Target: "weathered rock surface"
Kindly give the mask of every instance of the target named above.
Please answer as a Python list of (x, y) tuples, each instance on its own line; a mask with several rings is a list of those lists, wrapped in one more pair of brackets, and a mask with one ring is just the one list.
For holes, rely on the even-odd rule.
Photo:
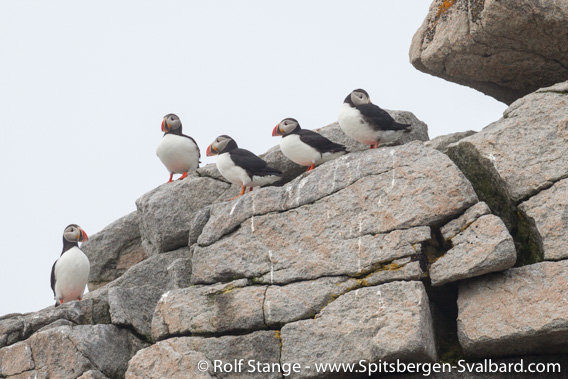
[(181, 181), (176, 181), (162, 185), (144, 195), (136, 201), (143, 245), (149, 256), (183, 247), (188, 245), (190, 226), (198, 211), (217, 200), (230, 186), (228, 183), (206, 177), (200, 177), (194, 174)]
[(266, 324), (271, 327), (276, 327), (291, 322), (312, 317), (333, 300), (357, 285), (357, 283), (345, 276), (341, 277), (325, 277), (311, 281), (297, 282), (282, 286), (271, 286), (267, 287), (265, 298), (263, 305)]
[[(279, 372), (259, 372), (255, 365), (254, 372), (248, 364), (249, 359), (267, 364), (279, 363), (280, 355), (280, 340), (277, 333), (273, 331), (259, 331), (253, 333), (237, 336), (226, 336), (215, 338), (189, 337), (172, 338), (158, 343), (137, 353), (130, 363), (127, 373), (125, 378), (235, 378), (282, 378)], [(222, 368), (219, 362), (233, 364), (234, 369), (232, 373)], [(201, 372), (197, 366), (200, 360), (207, 363), (208, 370)], [(238, 366), (234, 365), (235, 360), (243, 359), (241, 371), (237, 372)]]
[(313, 363), (329, 362), (338, 363), (356, 363), (363, 359), (371, 362), (386, 361), (393, 359), (413, 361), (437, 361), (437, 355), (433, 337), (432, 323), (427, 296), (422, 282), (394, 282), (372, 287), (368, 287), (347, 293), (330, 304), (314, 319), (295, 322), (285, 325), (281, 330), (282, 346), (281, 362), (297, 362), (304, 366), (312, 367), (302, 371), (301, 375), (293, 374), (289, 377), (317, 377)]
[(475, 131), (469, 130), (470, 131), (451, 133), (451, 134), (439, 136), (429, 141), (425, 142), (425, 146), (435, 149), (442, 152), (442, 153), (446, 153), (448, 149), (449, 145), (457, 142), (464, 138), (475, 134)]
[(440, 285), (450, 282), (473, 277), (497, 271), (501, 271), (513, 267), (516, 261), (516, 252), (514, 242), (502, 220), (495, 215), (483, 215), (464, 230), (452, 238), (453, 247), (431, 265), (430, 270), (430, 278), (434, 286)]
[(480, 217), (491, 213), (491, 211), (487, 205), (487, 204), (483, 202), (479, 202), (467, 210), (464, 214), (457, 218), (451, 221), (440, 229), (441, 234), (444, 240), (448, 241), (467, 228), (475, 221)]
[(0, 347), (7, 346), (26, 339), (34, 333), (58, 321), (65, 320), (77, 325), (88, 324), (101, 324), (110, 323), (110, 319), (108, 311), (108, 303), (103, 299), (84, 299), (86, 300), (66, 303), (58, 307), (49, 307), (37, 312), (14, 316), (0, 320)]
[(192, 334), (196, 335), (257, 330), (265, 327), (263, 309), (264, 295), (267, 287), (255, 286), (247, 286), (247, 280), (242, 279), (226, 284), (218, 284), (210, 286), (194, 286), (165, 293), (158, 303), (152, 321), (152, 336), (156, 341), (169, 336)]
[(142, 247), (137, 212), (133, 212), (128, 215), (121, 218), (106, 227), (101, 231), (91, 236), (88, 241), (84, 242), (81, 246), (81, 248), (89, 258), (90, 264), (90, 273), (88, 286), (90, 291), (94, 290), (101, 287), (119, 277), (131, 267), (146, 258), (146, 253)]
[(541, 245), (536, 242), (539, 237), (538, 227), (534, 224), (529, 223), (517, 209), (517, 205), (568, 176), (568, 90), (568, 82), (563, 82), (552, 87), (541, 89), (517, 101), (506, 110), (503, 118), (487, 127), (475, 135), (468, 137), (449, 147), (448, 154), (470, 180), (480, 198), (488, 204), (493, 212), (504, 220), (516, 241), (521, 263), (533, 263), (542, 259)]
[(527, 0), (507, 0), (501, 1), (479, 0), (458, 1), (434, 0), (425, 21), (414, 36), (410, 50), (410, 62), (419, 70), (453, 82), (471, 87), (508, 104), (542, 87), (549, 86), (568, 79), (568, 35), (566, 31), (566, 23), (568, 19), (568, 5), (565, 1)]
[(180, 264), (191, 257), (191, 249), (186, 247), (151, 257), (133, 267), (122, 276), (108, 285), (92, 293), (87, 294), (84, 298), (100, 298), (107, 299), (109, 306), (109, 313), (113, 324), (130, 327), (147, 340), (151, 340), (151, 326), (152, 318), (156, 305), (163, 293), (172, 289), (179, 288), (180, 282), (181, 268), (176, 270), (177, 274), (172, 276), (172, 264), (176, 263)]
[(120, 377), (124, 375), (129, 360), (137, 351), (147, 346), (127, 332), (112, 325), (80, 325), (75, 327), (61, 326), (33, 334), (28, 340), (0, 349), (1, 375), (6, 376), (22, 374), (26, 377), (42, 377), (67, 378), (78, 377), (85, 373), (91, 371), (91, 377), (95, 377), (97, 371), (107, 377)]
[(568, 301), (565, 294), (568, 289), (568, 260), (558, 262), (544, 262), (465, 281), (460, 284), (458, 300), (459, 313), (458, 320), (458, 335), (465, 354), (472, 357), (489, 357), (520, 354), (568, 352)]
[[(403, 146), (353, 153), (330, 162), (282, 187), (268, 187), (230, 202), (217, 203), (212, 206), (210, 219), (198, 240), (192, 263), (193, 283), (211, 283), (239, 278), (251, 278), (258, 282), (283, 284), (299, 280), (314, 279), (322, 276), (361, 275), (374, 271), (376, 265), (419, 253), (414, 246), (430, 239), (430, 228), (423, 226), (450, 219), (478, 201), (477, 197), (469, 183), (444, 155), (417, 142)], [(215, 241), (237, 228), (230, 237)], [(396, 188), (404, 188), (404, 197)]]
[(555, 183), (551, 188), (542, 191), (527, 201), (518, 205), (521, 211), (529, 221), (541, 249), (546, 260), (568, 259), (568, 178)]

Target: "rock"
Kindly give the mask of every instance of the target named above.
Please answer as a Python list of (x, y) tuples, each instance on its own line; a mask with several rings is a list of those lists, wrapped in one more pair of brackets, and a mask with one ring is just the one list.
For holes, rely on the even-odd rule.
[[(159, 379), (163, 378), (176, 379), (185, 379), (189, 377), (197, 379), (213, 379), (218, 377), (214, 375), (212, 364), (203, 353), (191, 351), (185, 351), (181, 353), (176, 350), (177, 346), (171, 346), (174, 339), (170, 339), (158, 343), (146, 349), (139, 351), (130, 362), (125, 377), (127, 379)], [(199, 367), (207, 367), (206, 371), (201, 371)]]
[(127, 369), (129, 360), (134, 356), (137, 351), (148, 345), (139, 340), (124, 329), (121, 329), (113, 325), (95, 325), (93, 326), (80, 326), (74, 327), (68, 337), (78, 351), (91, 362), (96, 368), (109, 377), (118, 377), (123, 376)]
[(0, 349), (1, 375), (6, 376), (21, 374), (26, 377), (38, 377), (45, 378), (49, 377), (62, 378), (79, 377), (90, 372), (85, 378), (122, 377), (126, 370), (128, 362), (136, 351), (146, 346), (125, 330), (120, 329), (112, 325), (81, 325), (77, 326), (61, 326), (38, 332), (25, 341)]
[(150, 284), (157, 290), (164, 292), (175, 287), (176, 283), (172, 283), (172, 275), (168, 269), (173, 262), (179, 259), (191, 259), (192, 255), (192, 249), (185, 247), (179, 249), (148, 258), (129, 269), (124, 275), (95, 292), (86, 294), (84, 298), (97, 297), (103, 296), (111, 288), (119, 287), (126, 288), (134, 288), (143, 287)]
[[(312, 207), (321, 207), (320, 203), (329, 202), (332, 209), (324, 210), (319, 218), (345, 213), (352, 221), (341, 226), (346, 230), (359, 230), (359, 220), (361, 220), (361, 233), (349, 233), (357, 236), (369, 233), (383, 233), (399, 228), (405, 228), (439, 222), (459, 213), (476, 202), (477, 197), (470, 184), (445, 155), (437, 151), (425, 147), (420, 142), (412, 142), (405, 145), (348, 154), (325, 164), (281, 187), (267, 187), (230, 202), (218, 203), (211, 206), (211, 216), (198, 240), (200, 246), (210, 245), (251, 217), (277, 211), (282, 212), (313, 203)], [(404, 188), (405, 196), (400, 195), (399, 188)]]
[(542, 260), (542, 252), (538, 243), (538, 235), (535, 228), (531, 229), (529, 223), (517, 209), (518, 204), (527, 200), (541, 191), (550, 187), (558, 181), (568, 176), (568, 118), (565, 111), (568, 107), (568, 81), (549, 88), (542, 89), (517, 101), (506, 110), (503, 118), (487, 127), (475, 135), (468, 137), (449, 147), (448, 154), (473, 184), (482, 201), (486, 202), (494, 213), (504, 220), (517, 245), (520, 264), (529, 264)]
[(0, 350), (0, 377), (3, 377), (15, 375), (31, 370), (35, 369), (35, 364), (32, 358), (32, 352), (29, 346), (26, 342), (20, 342)]
[(198, 238), (209, 219), (210, 213), (210, 206), (207, 206), (198, 210), (195, 214), (189, 226), (189, 240), (188, 244), (191, 246), (197, 242)]
[(299, 321), (285, 325), (281, 331), (282, 345), (281, 362), (298, 362), (304, 368), (300, 374), (293, 374), (289, 377), (316, 377), (314, 363), (328, 362), (333, 363), (357, 363), (361, 360), (373, 362), (397, 360), (417, 362), (438, 360), (433, 337), (433, 331), (427, 295), (421, 282), (393, 282), (378, 286), (364, 288), (346, 293), (330, 304), (314, 319)]
[[(236, 336), (226, 336), (215, 338), (189, 337), (172, 338), (157, 343), (139, 352), (131, 361), (126, 374), (126, 378), (230, 378), (282, 378), (279, 372), (261, 372), (253, 365), (255, 372), (251, 372), (252, 368), (247, 365), (250, 360), (267, 364), (279, 363), (280, 355), (280, 340), (276, 331), (259, 331), (248, 334)], [(198, 361), (205, 361), (209, 370), (202, 372), (197, 368)], [(233, 373), (223, 372), (223, 364), (233, 364)], [(243, 360), (240, 372), (234, 363)]]
[(305, 281), (293, 283), (282, 286), (269, 286), (266, 291), (266, 298), (264, 304), (265, 323), (270, 327), (276, 327), (291, 322), (312, 317), (323, 309), (322, 308), (335, 299), (349, 290), (358, 284), (348, 280), (349, 278), (345, 276), (339, 277), (326, 277), (311, 281)]
[(186, 258), (179, 258), (173, 261), (167, 268), (169, 275), (169, 281), (171, 284), (172, 289), (183, 288), (190, 286), (191, 284), (192, 264), (191, 257)]
[(410, 256), (392, 261), (392, 263), (381, 266), (378, 270), (373, 272), (362, 279), (362, 285), (367, 286), (372, 286), (393, 281), (403, 280), (416, 281), (420, 280), (425, 276), (420, 266), (420, 262), (411, 260)]
[(458, 337), (465, 354), (470, 357), (490, 357), (510, 355), (551, 353), (568, 351), (566, 343), (568, 336), (568, 302), (565, 297), (568, 286), (568, 260), (559, 262), (545, 262), (511, 269), (501, 273), (484, 276), (460, 283), (458, 299)]
[(144, 336), (147, 340), (151, 340), (151, 324), (154, 309), (162, 294), (161, 290), (157, 290), (151, 285), (147, 285), (142, 287), (128, 288), (117, 287), (109, 289), (108, 294), (109, 307), (112, 323), (115, 325), (132, 327), (138, 334)]
[(108, 379), (108, 377), (107, 377), (99, 371), (97, 370), (89, 370), (79, 377), (77, 378), (80, 379)]
[[(130, 327), (147, 340), (151, 340), (151, 323), (154, 310), (162, 294), (179, 286), (180, 280), (176, 275), (172, 276), (171, 266), (175, 262), (191, 259), (192, 253), (188, 247), (151, 257), (136, 265), (126, 272), (123, 276), (104, 287), (92, 293), (87, 294), (85, 298), (91, 297), (108, 299), (109, 311), (113, 324)], [(177, 276), (181, 276), (181, 267), (179, 267)]]
[(520, 204), (519, 208), (524, 215), (529, 220), (529, 224), (537, 240), (546, 260), (568, 259), (568, 178), (555, 183), (551, 188), (542, 191), (527, 201)]
[(61, 320), (66, 320), (76, 325), (89, 324), (110, 323), (107, 300), (102, 299), (85, 299), (82, 301), (75, 301), (63, 304), (57, 307), (49, 307), (37, 312), (20, 315), (0, 320), (0, 347), (7, 346), (26, 339), (34, 333), (52, 324)]
[(484, 215), (479, 218), (463, 231), (452, 238), (453, 247), (431, 265), (429, 272), (432, 284), (436, 286), (455, 281), (482, 275), (492, 272), (505, 270), (514, 266), (516, 259), (516, 252), (514, 242), (502, 220), (495, 215)]
[(564, 2), (555, 2), (524, 0), (487, 1), (483, 0), (457, 1), (434, 0), (425, 21), (413, 37), (409, 55), (411, 63), (419, 70), (453, 82), (471, 87), (508, 104), (542, 87), (549, 86), (568, 79), (568, 35), (564, 32), (568, 13), (568, 4)]
[(128, 215), (121, 218), (106, 227), (101, 231), (91, 236), (88, 241), (82, 244), (81, 248), (89, 258), (90, 263), (89, 288), (89, 292), (101, 287), (119, 277), (132, 266), (146, 258), (146, 254), (141, 244), (137, 212), (133, 212)]
[(206, 177), (199, 177), (194, 174), (183, 180), (164, 184), (144, 195), (135, 202), (137, 206), (143, 245), (148, 255), (152, 255), (177, 249), (188, 245), (190, 226), (196, 215), (200, 209), (209, 205), (219, 198), (229, 187), (228, 183)]
[(449, 145), (457, 142), (466, 137), (476, 134), (476, 131), (468, 130), (470, 131), (458, 132), (445, 135), (439, 136), (429, 141), (425, 142), (425, 146), (435, 149), (443, 153), (447, 152)]
[(451, 221), (440, 229), (441, 234), (444, 240), (449, 241), (453, 238), (458, 234), (462, 232), (467, 228), (475, 221), (479, 218), (484, 215), (490, 214), (491, 211), (485, 202), (479, 202), (467, 210), (464, 214), (457, 218)]
[[(431, 238), (430, 227), (419, 227), (382, 234), (377, 234), (372, 230), (366, 230), (381, 224), (373, 224), (371, 218), (379, 216), (365, 213), (364, 204), (340, 204), (341, 207), (350, 208), (351, 212), (334, 208), (341, 202), (331, 198), (319, 203), (317, 207), (306, 206), (286, 213), (275, 213), (254, 218), (254, 231), (245, 225), (229, 238), (204, 248), (197, 247), (194, 254), (192, 282), (196, 284), (226, 281), (232, 278), (251, 278), (255, 283), (284, 284), (296, 281), (316, 279), (325, 276), (359, 276), (371, 273), (382, 267), (383, 263), (418, 254), (421, 250), (416, 250), (416, 245)], [(314, 217), (314, 215), (325, 215), (328, 210), (334, 219)], [(349, 194), (340, 200), (355, 199), (360, 195)], [(310, 225), (310, 229), (298, 229), (297, 225)], [(344, 228), (349, 222), (356, 225)]]
[(247, 280), (242, 279), (228, 283), (221, 283), (210, 286), (196, 286), (170, 291), (163, 295), (156, 307), (152, 322), (152, 336), (155, 341), (171, 336), (182, 335), (190, 333), (194, 335), (243, 332), (264, 328), (263, 302), (266, 288), (258, 286), (247, 287)]

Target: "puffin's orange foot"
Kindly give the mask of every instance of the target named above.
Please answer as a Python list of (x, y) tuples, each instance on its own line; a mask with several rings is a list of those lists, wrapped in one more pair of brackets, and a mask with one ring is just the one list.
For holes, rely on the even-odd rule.
[(250, 187), (249, 190), (249, 192), (252, 192), (253, 188), (254, 187)]
[(173, 173), (171, 173), (170, 177), (167, 183), (171, 183), (173, 180)]
[(242, 187), (240, 194), (228, 200), (230, 201), (235, 199), (241, 196), (245, 193), (246, 188), (247, 187), (243, 186)]
[(378, 141), (377, 143), (370, 145), (370, 149), (373, 149), (378, 148)]
[(61, 304), (63, 304), (63, 299), (60, 299), (59, 302)]
[(308, 172), (314, 169), (315, 165), (313, 162), (311, 166), (310, 165), (306, 172)]
[(187, 177), (188, 176), (188, 172), (184, 172), (180, 178), (177, 180), (181, 180)]
[(78, 301), (82, 301), (82, 297), (80, 297), (82, 296), (78, 297)]

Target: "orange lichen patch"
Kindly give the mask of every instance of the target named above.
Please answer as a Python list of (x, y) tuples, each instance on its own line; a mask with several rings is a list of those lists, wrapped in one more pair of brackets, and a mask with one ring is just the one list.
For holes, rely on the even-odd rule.
[(451, 7), (456, 3), (456, 0), (444, 0), (438, 7), (437, 13), (432, 21), (429, 25), (426, 31), (426, 35), (425, 36), (426, 40), (431, 41), (433, 38), (437, 24), (439, 20), (449, 9)]
[(455, 4), (456, 0), (444, 0), (442, 4), (438, 6), (438, 11), (435, 17), (435, 22), (438, 20), (440, 16), (448, 10), (451, 6)]

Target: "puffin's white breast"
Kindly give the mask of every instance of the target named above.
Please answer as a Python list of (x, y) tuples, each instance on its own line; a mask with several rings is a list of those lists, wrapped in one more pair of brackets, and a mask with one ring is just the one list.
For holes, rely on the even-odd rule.
[(174, 173), (183, 173), (197, 169), (199, 162), (199, 151), (197, 145), (189, 138), (172, 134), (165, 134), (157, 148), (156, 153), (169, 172)]
[(244, 169), (236, 165), (231, 158), (229, 153), (223, 153), (218, 155), (216, 162), (217, 167), (222, 176), (230, 182), (236, 185), (241, 186), (246, 185), (250, 183), (251, 179), (248, 175)]
[(357, 109), (352, 107), (348, 103), (343, 103), (339, 112), (338, 121), (339, 125), (345, 134), (351, 138), (364, 144), (369, 145), (376, 143), (378, 140), (380, 132), (373, 129), (363, 118), (361, 114)]
[(86, 255), (77, 247), (73, 247), (64, 253), (57, 261), (55, 267), (55, 286), (56, 300), (63, 299), (64, 302), (78, 299), (84, 292), (88, 280), (90, 269), (90, 264)]
[(291, 134), (280, 139), (280, 147), (281, 150), (284, 155), (295, 163), (304, 166), (310, 166), (313, 164), (317, 164), (322, 159), (320, 152), (300, 140), (300, 136), (296, 134)]

